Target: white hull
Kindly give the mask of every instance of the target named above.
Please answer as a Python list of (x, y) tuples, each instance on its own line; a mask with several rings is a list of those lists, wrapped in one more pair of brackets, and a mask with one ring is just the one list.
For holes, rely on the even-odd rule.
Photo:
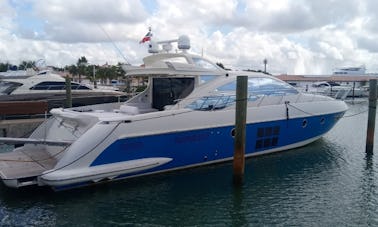
[(113, 179), (121, 175), (136, 172), (153, 168), (164, 164), (171, 161), (171, 158), (146, 158), (142, 159), (135, 160), (116, 163), (99, 166), (82, 168), (77, 169), (59, 170), (54, 169), (50, 171), (44, 173), (40, 178), (40, 183), (38, 184), (52, 186), (54, 187), (67, 185), (90, 181), (95, 183), (101, 181), (108, 179), (109, 180)]

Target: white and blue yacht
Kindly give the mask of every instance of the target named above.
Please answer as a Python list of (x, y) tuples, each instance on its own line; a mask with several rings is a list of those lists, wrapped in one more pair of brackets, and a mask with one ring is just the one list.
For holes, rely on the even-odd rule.
[[(233, 132), (235, 121), (235, 97), (237, 76), (248, 76), (248, 91), (246, 141), (246, 157), (282, 151), (306, 145), (318, 139), (330, 130), (344, 114), (347, 109), (345, 102), (325, 96), (301, 93), (290, 85), (271, 76), (261, 73), (241, 71), (226, 71), (215, 64), (199, 56), (188, 53), (190, 46), (188, 37), (182, 36), (177, 40), (150, 44), (150, 50), (153, 54), (144, 59), (144, 65), (140, 67), (124, 65), (127, 77), (148, 77), (148, 85), (145, 91), (123, 103), (103, 104), (72, 109), (64, 109), (60, 108), (51, 110), (52, 116), (41, 125), (27, 138), (1, 138), (0, 142), (20, 144), (12, 152), (0, 154), (0, 176), (5, 185), (16, 188), (30, 185), (49, 186), (56, 190), (61, 190), (103, 182), (153, 174), (222, 162), (232, 160), (234, 148)], [(172, 41), (178, 41), (178, 47), (182, 52), (168, 53)], [(164, 52), (158, 50), (159, 44), (164, 44)]]

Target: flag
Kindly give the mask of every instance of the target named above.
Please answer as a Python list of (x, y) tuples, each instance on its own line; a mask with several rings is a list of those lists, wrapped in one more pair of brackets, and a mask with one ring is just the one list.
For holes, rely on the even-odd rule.
[(142, 44), (140, 43), (144, 43), (151, 40), (152, 34), (150, 30), (142, 39), (139, 43)]

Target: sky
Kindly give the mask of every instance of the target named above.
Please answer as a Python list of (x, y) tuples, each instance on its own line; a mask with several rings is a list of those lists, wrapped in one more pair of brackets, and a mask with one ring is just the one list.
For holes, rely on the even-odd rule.
[(81, 56), (85, 56), (90, 64), (112, 64), (128, 62), (137, 65), (142, 64), (142, 58), (147, 55), (147, 44), (138, 44), (151, 26), (154, 41), (174, 39), (182, 35), (188, 35), (192, 44), (190, 52), (199, 54), (212, 61), (221, 63), (227, 67), (237, 69), (264, 69), (263, 60), (267, 59), (267, 71), (276, 74), (302, 74), (310, 75), (331, 74), (334, 69), (340, 67), (354, 67), (364, 65), (369, 73), (378, 73), (378, 1), (373, 0), (189, 0), (31, 0), (0, 0), (0, 62), (18, 64), (22, 61), (36, 61), (43, 58), (47, 65), (62, 67), (76, 63)]

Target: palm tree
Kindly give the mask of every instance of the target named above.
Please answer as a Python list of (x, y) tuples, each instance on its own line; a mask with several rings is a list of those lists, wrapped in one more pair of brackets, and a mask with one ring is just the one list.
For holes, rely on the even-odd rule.
[(35, 64), (35, 62), (33, 61), (22, 61), (18, 68), (20, 70), (26, 70), (28, 68), (33, 68)]
[(0, 63), (0, 72), (4, 72), (8, 70), (12, 65), (9, 63)]
[(69, 65), (71, 66), (66, 66), (65, 69), (66, 70), (72, 75), (72, 79), (73, 78), (78, 75), (78, 67), (75, 65)]
[(78, 59), (77, 63), (78, 71), (79, 79), (79, 83), (81, 83), (81, 77), (82, 75), (86, 75), (86, 71), (87, 71), (86, 69), (88, 62), (85, 56), (82, 56), (82, 57)]

